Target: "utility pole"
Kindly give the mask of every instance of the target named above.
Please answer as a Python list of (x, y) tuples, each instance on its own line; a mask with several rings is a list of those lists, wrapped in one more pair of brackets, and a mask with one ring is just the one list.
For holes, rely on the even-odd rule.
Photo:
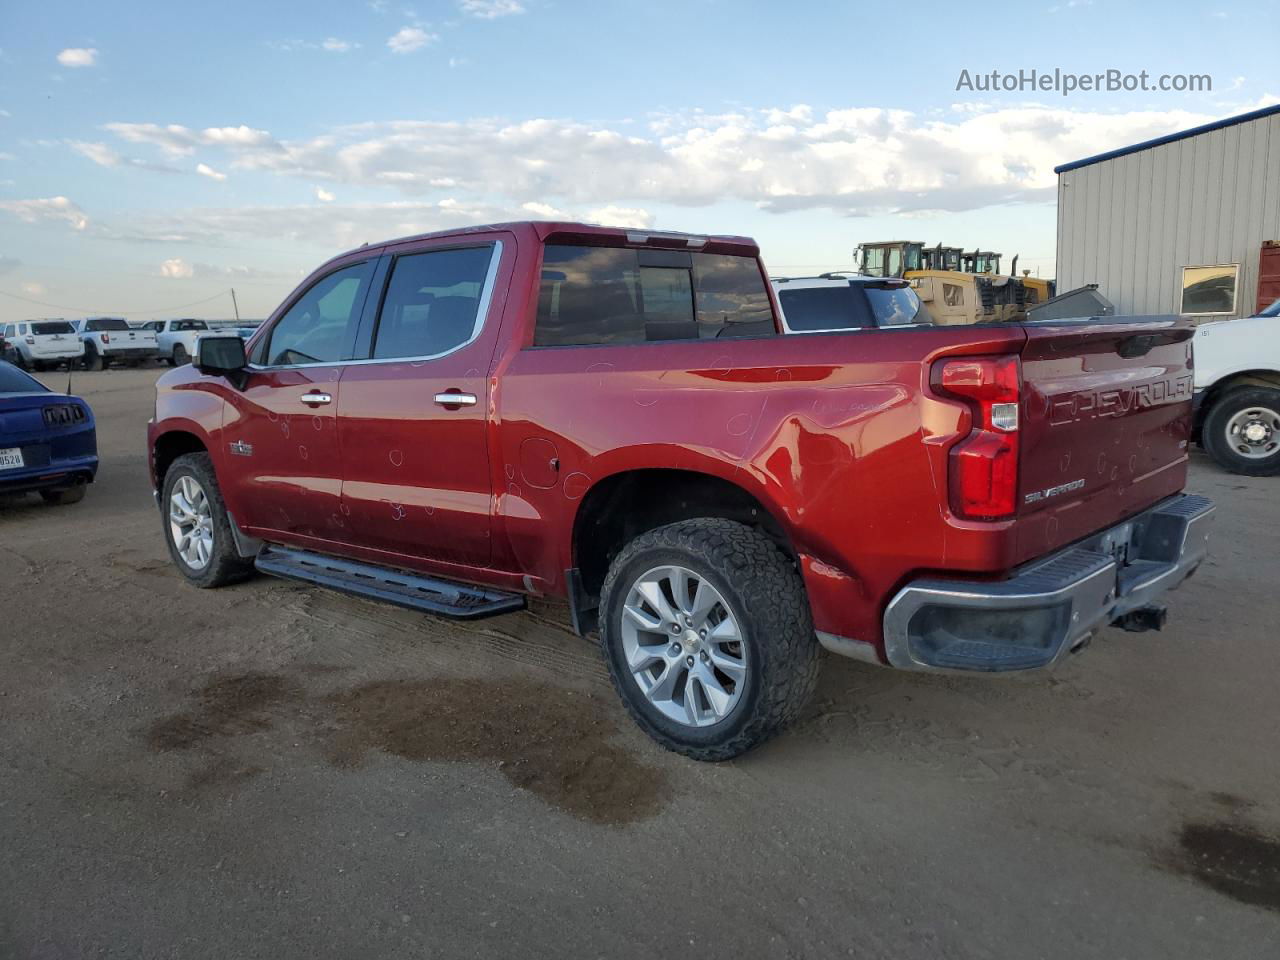
[(237, 324), (240, 322), (240, 316), (238, 310), (238, 304), (237, 302), (234, 288), (231, 288), (230, 291), (233, 302), (233, 307)]

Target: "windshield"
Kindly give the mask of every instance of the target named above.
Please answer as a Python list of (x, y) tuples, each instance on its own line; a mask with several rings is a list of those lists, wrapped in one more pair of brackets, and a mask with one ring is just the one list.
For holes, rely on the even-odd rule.
[(909, 286), (882, 288), (867, 285), (866, 293), (878, 325), (883, 327), (932, 322), (923, 310), (917, 294)]
[(1257, 315), (1265, 317), (1275, 317), (1280, 316), (1280, 299), (1278, 299)]
[(70, 323), (66, 321), (50, 321), (46, 322), (32, 323), (32, 332), (37, 335), (69, 334), (74, 333), (74, 329)]
[(17, 393), (50, 392), (43, 385), (22, 371), (4, 361), (0, 361), (0, 394)]

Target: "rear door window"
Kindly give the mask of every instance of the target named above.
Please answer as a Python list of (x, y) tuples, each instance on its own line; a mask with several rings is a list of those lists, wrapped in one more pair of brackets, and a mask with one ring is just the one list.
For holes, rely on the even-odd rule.
[(372, 356), (376, 359), (429, 358), (452, 352), (475, 338), (483, 321), (479, 314), (486, 281), (495, 247), (489, 244), (479, 247), (432, 251), (400, 256), (395, 259), (375, 332)]
[(759, 265), (754, 258), (660, 250), (549, 244), (545, 247), (534, 341), (535, 346), (600, 345), (683, 339), (709, 339), (725, 336), (766, 336), (775, 333), (772, 309)]

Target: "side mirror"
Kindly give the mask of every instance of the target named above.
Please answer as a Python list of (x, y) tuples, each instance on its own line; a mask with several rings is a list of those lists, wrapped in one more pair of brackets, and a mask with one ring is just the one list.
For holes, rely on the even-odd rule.
[(197, 338), (192, 365), (203, 374), (213, 376), (224, 376), (239, 389), (243, 389), (246, 376), (247, 359), (244, 342), (238, 335), (215, 335)]

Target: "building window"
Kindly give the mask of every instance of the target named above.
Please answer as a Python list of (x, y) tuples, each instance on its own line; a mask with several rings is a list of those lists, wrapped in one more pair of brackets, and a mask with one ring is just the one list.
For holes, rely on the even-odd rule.
[(1184, 315), (1207, 314), (1231, 314), (1235, 312), (1236, 295), (1239, 265), (1235, 264), (1206, 266), (1183, 267), (1180, 313)]

